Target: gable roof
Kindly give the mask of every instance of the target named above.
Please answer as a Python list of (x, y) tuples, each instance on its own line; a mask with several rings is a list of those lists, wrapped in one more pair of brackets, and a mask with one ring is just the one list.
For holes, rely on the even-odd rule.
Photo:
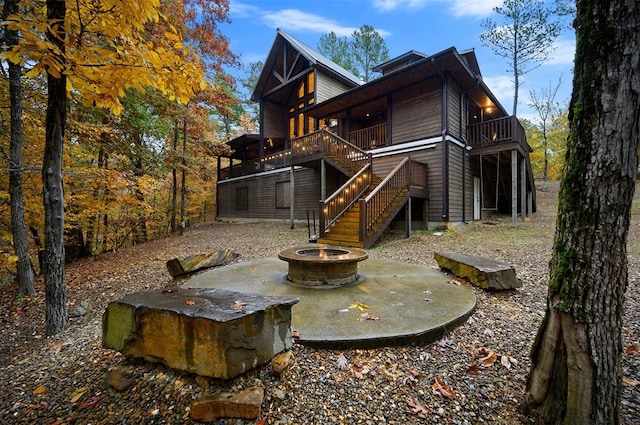
[(325, 117), (344, 109), (367, 102), (371, 99), (381, 98), (391, 91), (397, 90), (424, 79), (431, 75), (435, 76), (446, 70), (455, 74), (458, 81), (464, 89), (472, 90), (490, 100), (505, 117), (509, 115), (481, 78), (473, 50), (468, 50), (461, 53), (453, 46), (432, 55), (423, 57), (408, 65), (389, 71), (384, 75), (365, 84), (350, 90), (325, 101), (312, 106), (307, 110), (308, 114), (317, 118)]
[(275, 64), (283, 42), (285, 42), (299, 53), (309, 62), (310, 66), (320, 68), (333, 77), (344, 82), (349, 86), (356, 87), (362, 84), (359, 78), (349, 71), (324, 56), (287, 33), (281, 29), (277, 29), (276, 37), (266, 60), (262, 71), (252, 94), (251, 99), (255, 101), (259, 100), (262, 93), (272, 72), (272, 69)]
[(417, 61), (425, 58), (429, 56), (429, 55), (413, 50), (412, 50), (394, 58), (389, 60), (372, 68), (372, 71), (385, 73), (386, 71), (397, 67), (403, 65), (408, 65)]

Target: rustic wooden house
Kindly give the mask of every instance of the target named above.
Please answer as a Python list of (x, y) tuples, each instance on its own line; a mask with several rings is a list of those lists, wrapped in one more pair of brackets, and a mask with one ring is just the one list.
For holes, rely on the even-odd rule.
[(217, 212), (219, 220), (305, 220), (308, 215), (319, 217), (319, 242), (351, 246), (370, 247), (390, 225), (405, 226), (408, 230), (447, 227), (499, 213), (511, 214), (515, 223), (535, 211), (535, 192), (525, 131), (514, 115), (510, 117), (483, 81), (474, 51), (459, 51), (452, 47), (431, 55), (411, 51), (376, 67), (381, 77), (364, 84), (350, 73), (279, 29), (253, 95), (260, 106), (260, 134), (244, 135), (228, 142), (233, 153), (219, 170), (217, 189)]

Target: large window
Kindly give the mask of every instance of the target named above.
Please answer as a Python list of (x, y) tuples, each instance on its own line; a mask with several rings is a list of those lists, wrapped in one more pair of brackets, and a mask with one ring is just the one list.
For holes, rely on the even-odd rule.
[(310, 117), (306, 117), (302, 111), (307, 107), (314, 104), (315, 100), (315, 77), (314, 72), (310, 72), (304, 78), (300, 80), (297, 91), (294, 98), (290, 99), (289, 108), (289, 134), (290, 138), (301, 136), (315, 130), (316, 122), (314, 118)]
[(290, 208), (291, 201), (290, 190), (290, 181), (285, 181), (283, 182), (277, 182), (275, 188), (276, 204), (276, 208)]

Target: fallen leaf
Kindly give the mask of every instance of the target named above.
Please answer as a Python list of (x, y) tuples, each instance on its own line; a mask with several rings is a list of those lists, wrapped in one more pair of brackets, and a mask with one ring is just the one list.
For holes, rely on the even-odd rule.
[(370, 308), (369, 306), (356, 300), (354, 303), (349, 306), (349, 309), (353, 309), (357, 308), (359, 311), (363, 311)]
[(640, 345), (639, 345), (636, 343), (633, 344), (626, 347), (625, 351), (627, 355), (632, 355), (630, 354), (636, 353), (640, 354)]
[(636, 387), (634, 386), (640, 385), (640, 381), (636, 380), (631, 378), (623, 377), (623, 382), (625, 382), (627, 384)]
[(44, 386), (38, 386), (33, 392), (34, 395), (39, 395), (43, 394), (47, 392), (47, 388)]
[(239, 310), (246, 306), (246, 303), (239, 300), (236, 300), (234, 303), (233, 308)]
[(478, 363), (474, 363), (468, 367), (467, 372), (467, 373), (472, 374), (477, 374), (479, 371), (479, 367)]
[(436, 376), (435, 379), (433, 386), (432, 384), (432, 389), (434, 394), (440, 394), (448, 398), (453, 399), (456, 395), (456, 391), (452, 390), (450, 386), (443, 381), (440, 377)]
[(292, 330), (291, 333), (292, 334), (292, 338), (297, 339), (301, 338), (301, 334), (297, 331), (296, 330)]
[(195, 301), (191, 300), (186, 300), (185, 303), (187, 305), (195, 305)]
[(348, 367), (348, 361), (342, 352), (338, 357), (336, 361), (337, 364), (340, 370), (346, 370)]
[(511, 363), (508, 356), (504, 355), (502, 356), (500, 361), (502, 365), (503, 366), (508, 369), (512, 368), (511, 367)]
[(89, 408), (93, 407), (101, 400), (106, 396), (103, 393), (102, 395), (94, 396), (88, 401), (81, 404), (80, 406), (83, 408)]
[(407, 404), (412, 408), (412, 413), (417, 414), (423, 414), (428, 415), (430, 412), (429, 408), (418, 400), (417, 398), (410, 398), (406, 400)]
[(77, 389), (76, 389), (72, 397), (71, 398), (71, 403), (75, 403), (86, 393), (87, 389), (86, 387), (82, 387)]
[(488, 350), (484, 348), (479, 349), (479, 354), (484, 357), (480, 358), (480, 362), (481, 366), (486, 367), (490, 367), (494, 364), (497, 359), (497, 355), (494, 351)]
[(287, 351), (277, 355), (274, 359), (272, 364), (271, 371), (272, 375), (276, 376), (280, 376), (289, 366), (291, 362), (293, 355), (292, 351)]
[(267, 418), (265, 417), (262, 418), (255, 422), (255, 425), (265, 425), (266, 423)]
[(367, 320), (376, 321), (380, 319), (380, 318), (376, 316), (372, 316), (367, 312), (361, 314), (359, 319), (357, 320), (362, 321)]

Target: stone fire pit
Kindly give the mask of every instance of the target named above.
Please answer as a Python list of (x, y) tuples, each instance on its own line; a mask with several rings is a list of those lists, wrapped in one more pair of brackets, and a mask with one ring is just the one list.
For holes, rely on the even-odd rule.
[(362, 249), (333, 246), (319, 246), (317, 247), (291, 248), (280, 252), (277, 257), (289, 263), (287, 279), (292, 282), (300, 285), (319, 288), (332, 288), (354, 283), (358, 279), (357, 262), (368, 259), (368, 254)]

